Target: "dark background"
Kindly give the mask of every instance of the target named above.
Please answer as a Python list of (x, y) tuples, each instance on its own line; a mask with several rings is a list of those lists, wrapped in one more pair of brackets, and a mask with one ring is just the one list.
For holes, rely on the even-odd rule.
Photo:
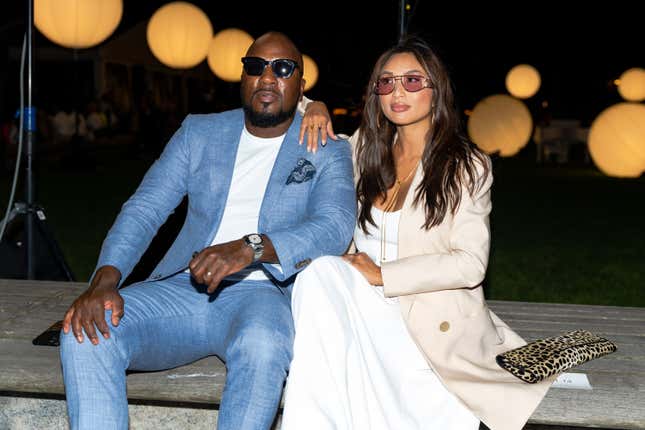
[[(492, 2), (480, 3), (410, 0), (407, 14), (408, 30), (427, 39), (449, 66), (456, 88), (461, 109), (472, 109), (477, 102), (488, 95), (506, 92), (504, 81), (507, 72), (516, 64), (529, 63), (538, 69), (542, 77), (541, 90), (526, 103), (534, 110), (547, 100), (551, 117), (577, 119), (587, 124), (606, 107), (621, 100), (613, 83), (627, 68), (645, 66), (645, 39), (642, 33), (642, 14), (636, 12), (637, 2), (601, 2), (597, 7), (584, 2), (574, 5), (561, 1), (498, 3)], [(280, 30), (291, 36), (301, 50), (315, 60), (320, 70), (318, 84), (306, 94), (311, 98), (325, 100), (331, 107), (359, 105), (372, 66), (379, 54), (397, 40), (399, 1), (347, 1), (303, 2), (277, 1), (272, 2), (193, 0), (210, 17), (215, 32), (230, 27), (242, 28), (256, 38), (267, 30)], [(88, 96), (91, 89), (82, 87), (72, 73), (73, 57), (70, 49), (69, 64), (37, 66), (34, 80), (36, 103), (47, 104), (52, 97), (79, 90)], [(24, 28), (24, 9), (27, 1), (14, 1), (3, 5), (0, 29), (5, 50), (19, 46)], [(122, 21), (110, 39), (117, 37), (137, 23), (149, 19), (156, 9), (169, 1), (149, 0), (125, 0)], [(0, 55), (4, 60), (0, 91), (3, 113), (14, 111), (17, 105), (17, 64)], [(220, 109), (238, 105), (237, 85), (225, 83), (213, 76), (212, 83), (220, 103), (216, 106), (188, 106), (194, 111)], [(37, 33), (35, 49), (53, 45)]]
[[(643, 215), (645, 211), (645, 178), (623, 179), (606, 177), (589, 161), (572, 153), (568, 163), (536, 162), (536, 146), (531, 142), (513, 158), (493, 157), (495, 180), (491, 221), (492, 246), (486, 285), (486, 296), (493, 299), (635, 306), (645, 306), (642, 288), (645, 283)], [(537, 67), (543, 79), (539, 93), (525, 101), (537, 119), (543, 102), (548, 102), (548, 113), (554, 118), (577, 119), (586, 127), (603, 109), (621, 101), (613, 82), (629, 67), (645, 67), (645, 41), (641, 15), (632, 3), (572, 6), (564, 2), (516, 3), (512, 5), (410, 1), (409, 32), (423, 35), (443, 58), (451, 73), (462, 112), (490, 94), (505, 93), (505, 76), (512, 67), (523, 62)], [(90, 278), (101, 243), (124, 201), (129, 197), (186, 112), (210, 112), (239, 106), (239, 84), (228, 84), (215, 77), (204, 62), (193, 70), (177, 72), (160, 65), (131, 66), (133, 110), (121, 113), (119, 130), (106, 138), (80, 147), (51, 143), (41, 127), (36, 140), (36, 201), (46, 208), (48, 223), (78, 281)], [(244, 29), (255, 38), (269, 30), (284, 31), (316, 62), (320, 70), (318, 84), (306, 94), (311, 98), (325, 101), (331, 107), (358, 107), (374, 61), (398, 36), (398, 1), (364, 2), (267, 2), (194, 0), (209, 16), (215, 32), (232, 27)], [(52, 56), (55, 45), (36, 32), (35, 43), (34, 104), (45, 117), (52, 114), (56, 103), (82, 106), (94, 97), (92, 64), (98, 51), (150, 17), (165, 1), (125, 0), (123, 19), (111, 38), (97, 48), (76, 51), (61, 48)], [(25, 0), (6, 2), (0, 14), (0, 108), (4, 122), (18, 107), (19, 48), (25, 28)], [(192, 82), (187, 106), (165, 104), (152, 121), (143, 121), (140, 103), (146, 93), (145, 85), (182, 81)], [(145, 278), (172, 240), (183, 219), (182, 206), (166, 224), (130, 279)], [(4, 206), (10, 188), (12, 160), (8, 158), (0, 168), (0, 209)], [(357, 123), (335, 119), (336, 131), (352, 132)], [(177, 93), (162, 88), (163, 101), (178, 102)], [(19, 176), (17, 201), (24, 200), (24, 175)], [(114, 75), (122, 76), (126, 66), (107, 64)], [(200, 94), (209, 91), (213, 96), (207, 104)]]

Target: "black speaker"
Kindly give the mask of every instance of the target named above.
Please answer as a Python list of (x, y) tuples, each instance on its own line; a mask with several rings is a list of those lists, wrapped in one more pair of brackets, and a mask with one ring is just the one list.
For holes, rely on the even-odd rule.
[[(73, 274), (67, 264), (59, 247), (46, 223), (46, 217), (44, 211), (41, 207), (36, 207), (34, 239), (35, 279), (40, 280), (67, 281), (75, 281)], [(8, 218), (8, 222), (0, 246), (0, 278), (17, 279), (27, 279), (27, 261), (25, 235), (26, 204), (22, 203), (17, 203)]]

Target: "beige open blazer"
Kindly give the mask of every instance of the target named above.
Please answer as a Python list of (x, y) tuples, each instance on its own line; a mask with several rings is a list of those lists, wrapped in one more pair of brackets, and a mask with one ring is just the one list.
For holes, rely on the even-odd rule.
[[(488, 262), (490, 239), (489, 216), (491, 209), (491, 196), (492, 175), (483, 178), (483, 169), (479, 169), (480, 184), (473, 199), (464, 187), (459, 208), (455, 214), (448, 213), (441, 224), (428, 230), (422, 228), (425, 218), (423, 206), (413, 207), (414, 191), (422, 180), (423, 170), (419, 165), (403, 205), (398, 232), (398, 260), (383, 263), (382, 268), (385, 296), (399, 297), (402, 315), (410, 334), (443, 384), (484, 423), (492, 430), (514, 430), (521, 429), (539, 404), (549, 388), (554, 378), (535, 384), (526, 384), (499, 367), (495, 360), (495, 355), (527, 343), (490, 310), (485, 302), (482, 285)], [(355, 149), (358, 132), (349, 139)]]

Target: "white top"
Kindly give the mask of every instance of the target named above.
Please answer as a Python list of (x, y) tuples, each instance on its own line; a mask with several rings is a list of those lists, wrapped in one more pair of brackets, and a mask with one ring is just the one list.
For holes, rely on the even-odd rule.
[[(248, 234), (257, 232), (260, 209), (272, 170), (284, 137), (284, 135), (273, 138), (262, 138), (252, 135), (245, 127), (241, 135), (236, 157), (231, 184), (220, 226), (211, 245), (219, 244), (239, 239)], [(258, 263), (226, 278), (228, 280), (239, 280), (243, 279), (256, 280), (265, 280), (269, 279), (266, 273), (262, 270), (262, 266)]]
[[(367, 236), (357, 223), (354, 233), (354, 242), (358, 252), (365, 252), (379, 267), (381, 263), (381, 240), (382, 234), (381, 227), (384, 226), (385, 238), (385, 250), (384, 261), (396, 260), (398, 256), (398, 230), (401, 210), (390, 212), (384, 212), (376, 207), (372, 206), (371, 213), (377, 227), (367, 223), (368, 232)], [(382, 224), (384, 215), (386, 224)]]
[[(381, 243), (382, 232), (385, 233), (384, 261), (390, 261), (398, 259), (398, 230), (401, 210), (390, 212), (385, 212), (373, 206), (371, 210), (372, 217), (376, 224), (376, 227), (371, 224), (367, 223), (368, 232), (367, 236), (357, 223), (354, 233), (354, 243), (358, 252), (364, 252), (380, 267), (381, 262), (382, 241)], [(387, 303), (394, 304), (398, 304), (398, 298), (385, 298), (382, 285), (372, 287), (377, 291)]]

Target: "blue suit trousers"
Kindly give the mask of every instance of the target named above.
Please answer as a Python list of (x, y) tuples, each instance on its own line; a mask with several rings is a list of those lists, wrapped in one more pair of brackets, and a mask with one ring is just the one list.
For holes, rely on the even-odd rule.
[(283, 385), (291, 359), (294, 331), (290, 305), (291, 287), (281, 288), (268, 281), (242, 281), (235, 283), (224, 283), (216, 293), (208, 295), (204, 286), (195, 284), (188, 273), (180, 273), (164, 280), (139, 283), (120, 290), (125, 302), (125, 314), (116, 328), (110, 324), (110, 310), (105, 313), (111, 335), (107, 340), (101, 337), (98, 345), (92, 345), (87, 339), (79, 345), (72, 333), (61, 335), (61, 355), (71, 429), (128, 429), (128, 408), (126, 390), (126, 370), (148, 371), (166, 369), (189, 363), (209, 355), (217, 355), (227, 363), (227, 376), (218, 418), (218, 430), (269, 429), (280, 403)]

